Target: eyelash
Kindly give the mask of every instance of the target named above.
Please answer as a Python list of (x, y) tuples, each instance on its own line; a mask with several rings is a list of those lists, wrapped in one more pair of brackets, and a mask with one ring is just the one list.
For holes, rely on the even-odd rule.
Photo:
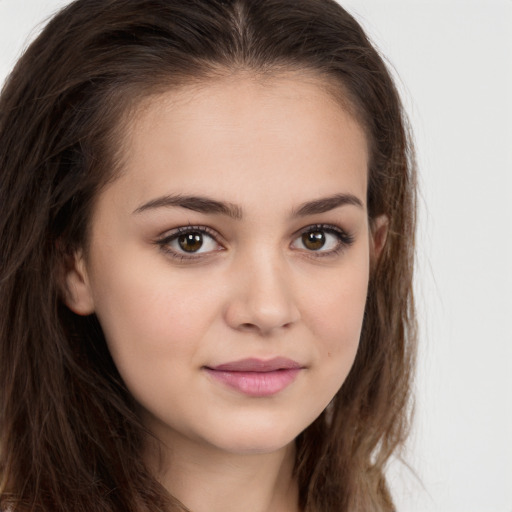
[(211, 251), (207, 253), (193, 253), (187, 254), (184, 252), (179, 252), (171, 248), (169, 245), (183, 235), (198, 233), (202, 235), (206, 235), (214, 240), (218, 245), (222, 245), (218, 240), (220, 237), (217, 232), (206, 226), (194, 226), (190, 225), (176, 228), (172, 232), (161, 239), (157, 240), (156, 243), (167, 255), (176, 260), (181, 261), (185, 261), (196, 260), (205, 256), (206, 255), (211, 254)]
[[(170, 244), (181, 236), (189, 234), (197, 234), (206, 235), (212, 239), (216, 244), (222, 247), (222, 243), (217, 240), (221, 238), (216, 231), (206, 226), (194, 226), (190, 225), (176, 228), (170, 233), (155, 242), (167, 255), (176, 260), (181, 261), (191, 261), (206, 257), (214, 252), (222, 251), (223, 249), (201, 253), (190, 253), (180, 252), (170, 247)], [(320, 232), (333, 235), (339, 240), (335, 248), (325, 251), (318, 250), (298, 249), (305, 252), (308, 257), (318, 258), (327, 257), (333, 257), (338, 255), (354, 243), (354, 237), (342, 229), (336, 226), (325, 224), (316, 224), (307, 227), (294, 234), (293, 243), (301, 237), (310, 233)]]
[(308, 257), (318, 258), (327, 257), (333, 257), (338, 255), (353, 244), (355, 240), (353, 236), (337, 226), (325, 224), (315, 224), (301, 230), (295, 235), (294, 241), (305, 235), (310, 233), (321, 232), (333, 235), (337, 238), (337, 244), (335, 248), (324, 251), (317, 251), (304, 249)]

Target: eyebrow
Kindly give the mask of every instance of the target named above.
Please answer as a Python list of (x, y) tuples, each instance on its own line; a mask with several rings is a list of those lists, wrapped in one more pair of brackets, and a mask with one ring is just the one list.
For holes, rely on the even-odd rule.
[[(156, 198), (145, 203), (136, 209), (133, 213), (138, 214), (150, 210), (166, 207), (180, 207), (207, 214), (220, 214), (228, 216), (236, 220), (242, 220), (242, 208), (232, 203), (215, 200), (204, 196), (186, 195), (179, 195), (167, 195)], [(334, 195), (303, 203), (292, 211), (292, 217), (302, 217), (315, 214), (323, 213), (345, 205), (351, 205), (363, 208), (363, 203), (359, 198), (351, 194), (334, 194)]]
[(180, 207), (207, 214), (221, 214), (226, 215), (239, 221), (242, 217), (242, 212), (240, 207), (232, 203), (218, 201), (213, 199), (202, 196), (182, 195), (166, 195), (152, 200), (138, 207), (133, 213), (138, 214), (148, 210), (166, 207)]
[(303, 203), (291, 213), (293, 214), (291, 215), (300, 217), (327, 212), (336, 208), (347, 205), (352, 205), (360, 208), (364, 208), (363, 203), (357, 196), (350, 194), (334, 194), (334, 195)]

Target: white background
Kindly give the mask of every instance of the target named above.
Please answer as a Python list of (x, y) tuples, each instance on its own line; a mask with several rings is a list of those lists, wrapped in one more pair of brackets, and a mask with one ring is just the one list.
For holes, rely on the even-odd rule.
[[(417, 388), (416, 422), (406, 458), (418, 477), (397, 463), (391, 467), (392, 486), (400, 512), (512, 512), (512, 180), (512, 0), (348, 0), (340, 2), (359, 20), (393, 66), (416, 135), (421, 186), (417, 289), (421, 336)], [(67, 0), (0, 0), (0, 82), (4, 78), (27, 41), (37, 33), (36, 25)]]

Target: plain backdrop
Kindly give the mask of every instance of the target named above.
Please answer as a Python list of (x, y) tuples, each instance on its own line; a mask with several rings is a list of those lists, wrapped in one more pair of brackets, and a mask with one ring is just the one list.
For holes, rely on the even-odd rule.
[[(341, 2), (363, 25), (389, 62), (397, 79), (416, 138), (421, 188), (416, 292), (420, 319), (420, 350), (417, 382), (416, 419), (406, 458), (416, 475), (398, 462), (389, 467), (393, 490), (400, 512), (512, 512), (512, 177), (512, 0), (349, 0)], [(37, 34), (44, 20), (67, 0), (0, 0), (0, 83), (4, 79), (27, 42)]]

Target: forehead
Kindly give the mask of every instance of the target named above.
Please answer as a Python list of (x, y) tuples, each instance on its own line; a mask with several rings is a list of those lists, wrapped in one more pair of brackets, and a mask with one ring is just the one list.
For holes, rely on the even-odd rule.
[(363, 128), (354, 117), (330, 91), (329, 85), (318, 78), (293, 74), (262, 78), (241, 74), (166, 91), (145, 99), (127, 125), (124, 135), (124, 159), (120, 180), (132, 186), (136, 201), (142, 201), (153, 195), (177, 191), (187, 192), (222, 195), (226, 186), (232, 195), (233, 188), (242, 191), (250, 182), (254, 192), (258, 187), (267, 197), (272, 190), (286, 188), (288, 196), (302, 202), (305, 187), (310, 195), (325, 195), (335, 183), (366, 200), (368, 146)]

